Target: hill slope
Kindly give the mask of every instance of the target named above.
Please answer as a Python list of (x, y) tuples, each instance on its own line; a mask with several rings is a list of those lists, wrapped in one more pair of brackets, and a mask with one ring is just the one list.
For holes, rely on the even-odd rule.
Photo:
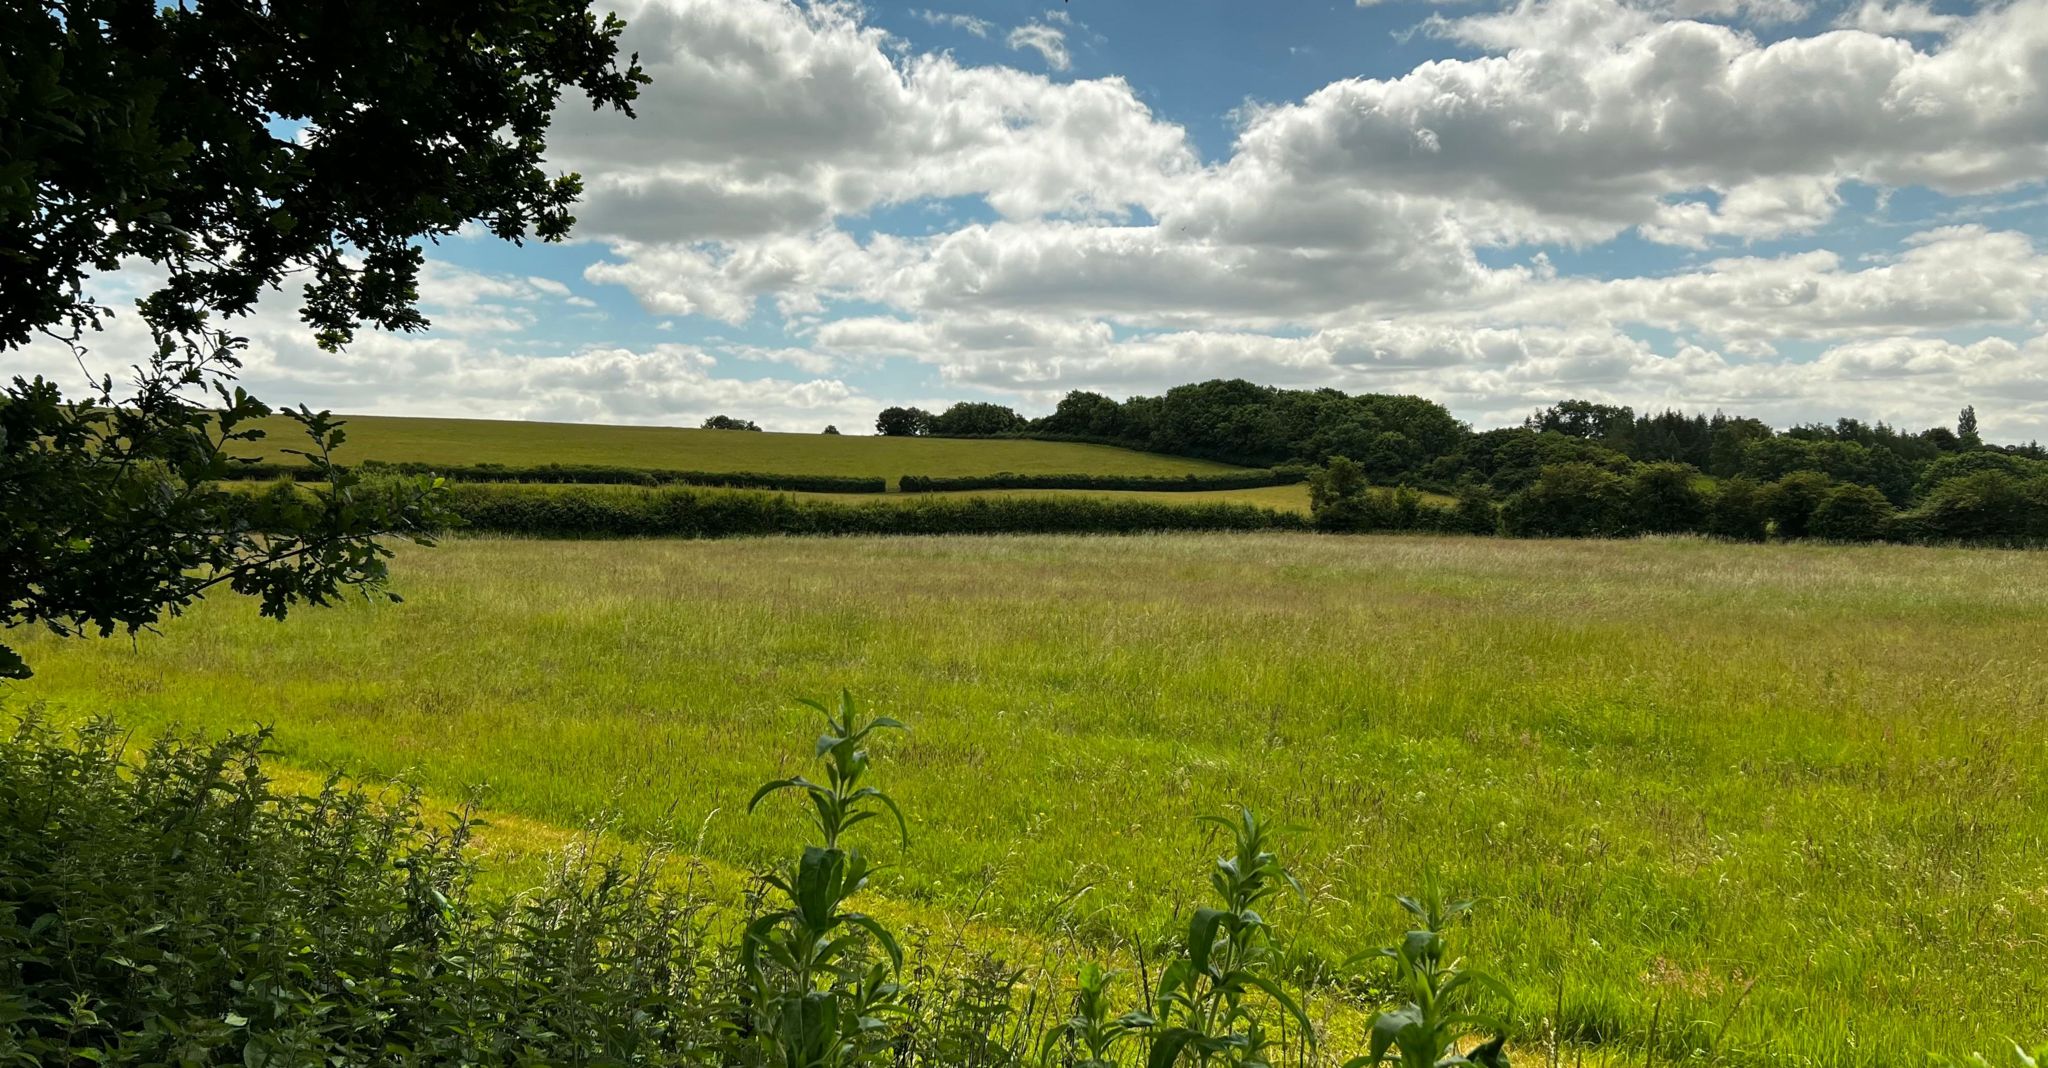
[[(1142, 475), (1168, 476), (1236, 470), (1228, 465), (1098, 445), (1001, 439), (955, 439), (713, 431), (680, 428), (374, 416), (346, 416), (347, 441), (337, 457), (347, 463), (369, 460), (455, 464), (597, 464), (716, 472), (743, 471), (775, 474), (877, 476), (893, 480), (902, 475), (961, 476), (1000, 473)], [(303, 440), (295, 425), (279, 417), (261, 423), (270, 436), (244, 453), (286, 461), (281, 451)]]

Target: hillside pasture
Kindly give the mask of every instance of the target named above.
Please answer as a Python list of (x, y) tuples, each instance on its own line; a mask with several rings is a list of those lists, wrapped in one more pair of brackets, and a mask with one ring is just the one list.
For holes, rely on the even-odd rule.
[[(347, 440), (336, 458), (347, 464), (366, 460), (455, 464), (600, 464), (660, 469), (883, 477), (893, 483), (902, 475), (964, 476), (1000, 473), (1176, 476), (1243, 470), (1230, 465), (1090, 444), (1002, 439), (962, 439), (697, 430), (683, 428), (355, 415), (345, 417)], [(293, 459), (282, 450), (300, 447), (302, 435), (290, 420), (275, 416), (259, 423), (267, 438), (242, 448), (242, 455), (283, 462)]]

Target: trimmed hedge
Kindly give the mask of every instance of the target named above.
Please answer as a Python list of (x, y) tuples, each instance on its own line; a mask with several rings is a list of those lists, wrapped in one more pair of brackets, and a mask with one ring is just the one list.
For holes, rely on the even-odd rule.
[[(410, 476), (435, 475), (457, 483), (522, 483), (656, 486), (679, 485), (821, 493), (886, 493), (885, 477), (768, 474), (752, 472), (709, 472), (582, 464), (556, 464), (513, 466), (490, 463), (471, 465), (438, 465), (415, 462), (393, 463), (368, 459), (360, 464), (364, 473), (386, 473)], [(309, 479), (315, 476), (313, 470), (303, 465), (261, 462), (236, 466), (231, 477), (241, 480)]]
[(937, 476), (903, 475), (898, 482), (903, 493), (914, 493), (1003, 489), (1040, 489), (1138, 491), (1195, 491), (1245, 489), (1295, 484), (1307, 481), (1307, 471), (1296, 466), (1235, 472), (1173, 476), (1101, 475), (1080, 473), (1064, 474), (1021, 474), (1006, 472), (981, 476)]
[(758, 493), (702, 492), (688, 488), (578, 487), (555, 491), (508, 486), (460, 485), (449, 488), (448, 507), (471, 531), (543, 537), (619, 537), (650, 536), (696, 538), (757, 535), (905, 535), (1021, 533), (1119, 533), (1228, 530), (1308, 529), (1308, 517), (1296, 513), (1236, 504), (1181, 505), (1096, 498), (934, 498), (906, 504), (875, 502), (853, 505)]

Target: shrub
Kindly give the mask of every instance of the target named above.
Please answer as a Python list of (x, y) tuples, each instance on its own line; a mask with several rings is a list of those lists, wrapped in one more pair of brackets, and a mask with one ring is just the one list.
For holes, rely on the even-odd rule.
[(1627, 492), (1628, 519), (1635, 528), (1648, 533), (1675, 533), (1699, 531), (1705, 526), (1709, 507), (1708, 500), (1698, 487), (1699, 472), (1689, 465), (1664, 462), (1639, 465), (1630, 477)]
[(1980, 541), (2019, 543), (2048, 539), (2048, 475), (2022, 480), (2001, 470), (1989, 469), (1940, 482), (1919, 506), (1900, 519), (1900, 529), (1912, 537), (1928, 540)]
[(1811, 536), (1838, 541), (1874, 541), (1884, 536), (1893, 513), (1890, 501), (1874, 487), (1850, 484), (1834, 487), (1813, 510), (1810, 526)]
[(712, 430), (749, 431), (760, 432), (761, 428), (751, 420), (744, 420), (720, 414), (705, 420), (701, 425), (701, 429)]
[(1796, 471), (1764, 487), (1759, 496), (1762, 509), (1771, 522), (1773, 531), (1779, 538), (1794, 539), (1807, 537), (1814, 512), (1832, 489), (1833, 483), (1826, 475), (1811, 471)]
[(206, 1064), (683, 1063), (723, 1040), (722, 971), (705, 954), (695, 906), (656, 887), (651, 867), (572, 853), (546, 879), (515, 901), (483, 903), (475, 896), (467, 817), (439, 831), (427, 825), (409, 793), (387, 804), (333, 780), (306, 795), (273, 790), (260, 765), (267, 734), (236, 735), (216, 742), (161, 740), (132, 762), (123, 758), (125, 735), (101, 721), (66, 739), (30, 718), (0, 752), (0, 1006), (0, 1061), (54, 1066), (101, 1064)]
[(2048, 475), (2048, 461), (1989, 450), (1973, 450), (1945, 454), (1935, 459), (1923, 469), (1915, 485), (1916, 495), (1923, 499), (1944, 482), (1985, 471), (1996, 471), (2022, 481)]
[(1767, 536), (1769, 519), (1765, 510), (1762, 487), (1752, 479), (1739, 476), (1720, 480), (1709, 499), (1704, 528), (1709, 534), (1744, 541), (1761, 541)]
[(1628, 482), (1606, 469), (1582, 462), (1544, 466), (1536, 480), (1525, 489), (1509, 497), (1502, 509), (1502, 528), (1511, 535), (1529, 537), (1613, 537), (1630, 532), (1628, 513)]
[(1363, 468), (1347, 457), (1336, 456), (1310, 477), (1311, 514), (1318, 529), (1333, 531), (1356, 531), (1366, 528), (1366, 495), (1369, 488)]
[(1447, 517), (1445, 532), (1481, 535), (1492, 535), (1500, 533), (1500, 510), (1484, 483), (1468, 481), (1457, 486), (1457, 504)]

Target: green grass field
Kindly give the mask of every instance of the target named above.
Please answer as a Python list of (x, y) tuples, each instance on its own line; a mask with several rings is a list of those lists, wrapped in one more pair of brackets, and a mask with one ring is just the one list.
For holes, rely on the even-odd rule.
[(1113, 538), (791, 539), (631, 543), (464, 540), (400, 554), (396, 576), (407, 603), (298, 612), (279, 625), (226, 598), (137, 641), (24, 641), (39, 677), (14, 688), (13, 707), (46, 700), (61, 716), (113, 711), (140, 728), (276, 725), (281, 759), (304, 769), (336, 763), (373, 777), (410, 771), (443, 797), (488, 781), (492, 806), (518, 819), (569, 828), (610, 810), (629, 836), (671, 836), (740, 867), (783, 856), (800, 837), (793, 810), (743, 814), (753, 784), (797, 769), (814, 727), (787, 699), (849, 688), (914, 728), (881, 748), (881, 778), (909, 811), (917, 839), (906, 852), (884, 843), (883, 892), (909, 906), (1109, 944), (1115, 931), (1153, 931), (1199, 896), (1208, 842), (1192, 817), (1245, 800), (1295, 828), (1282, 842), (1309, 895), (1276, 916), (1326, 961), (1381, 944), (1398, 925), (1389, 899), (1436, 871), (1451, 890), (1486, 899), (1465, 945), (1514, 980), (1528, 1027), (1561, 1013), (1566, 1032), (1608, 1050), (1639, 1050), (1657, 1020), (1661, 1062), (1690, 1045), (1727, 1064), (1900, 1066), (2048, 1035), (2048, 553), (1657, 541), (1580, 543), (1276, 534)]
[[(998, 439), (954, 439), (718, 431), (675, 428), (356, 415), (345, 417), (347, 439), (337, 458), (347, 463), (368, 460), (457, 464), (593, 464), (719, 472), (736, 471), (796, 475), (881, 476), (894, 482), (900, 475), (961, 476), (999, 473), (1141, 475), (1168, 476), (1237, 470), (1229, 465), (1089, 444)], [(304, 434), (291, 421), (274, 416), (259, 424), (269, 435), (242, 454), (288, 461), (280, 449), (300, 447)]]

